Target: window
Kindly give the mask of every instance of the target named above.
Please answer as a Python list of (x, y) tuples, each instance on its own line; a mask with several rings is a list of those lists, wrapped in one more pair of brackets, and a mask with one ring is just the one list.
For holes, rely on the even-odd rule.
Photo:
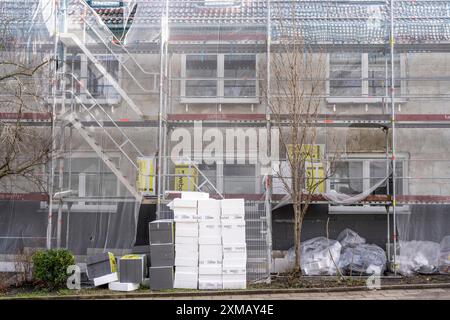
[[(87, 68), (87, 86), (88, 90), (92, 95), (96, 99), (106, 99), (110, 98), (116, 100), (120, 97), (116, 90), (108, 81), (100, 71), (95, 66), (91, 61), (88, 61)], [(113, 56), (105, 55), (95, 56), (105, 67), (107, 72), (117, 81), (119, 80), (119, 62)]]
[(207, 54), (205, 55), (184, 55), (182, 61), (181, 102), (184, 103), (258, 103), (258, 91), (256, 75), (256, 55), (227, 54), (211, 55)]
[(203, 3), (203, 5), (208, 7), (227, 6), (231, 6), (240, 5), (242, 1), (243, 0), (204, 0)]
[[(389, 93), (391, 72), (390, 55), (378, 52), (364, 53), (339, 53), (329, 53), (329, 80), (327, 86), (328, 102), (333, 103), (347, 103), (351, 102), (362, 103), (366, 103), (381, 102), (382, 97), (389, 97)], [(401, 63), (401, 55), (394, 55), (394, 75), (395, 87), (401, 91), (401, 83), (400, 79), (402, 70)]]
[(198, 78), (209, 79), (213, 80), (186, 80), (186, 96), (193, 97), (213, 97), (217, 96), (217, 56), (210, 55), (206, 56), (190, 55), (192, 56), (186, 56), (186, 78), (190, 79)]
[(223, 167), (223, 185), (224, 193), (229, 194), (255, 194), (256, 190), (255, 181), (258, 180), (255, 176), (255, 165), (249, 165), (225, 164)]
[[(350, 157), (349, 159), (338, 161), (334, 164), (334, 174), (330, 179), (330, 189), (335, 190), (340, 193), (351, 194), (359, 194), (371, 188), (384, 178), (387, 174), (386, 160), (379, 156), (378, 159), (370, 158), (366, 158)], [(403, 194), (405, 189), (403, 185), (404, 168), (404, 161), (400, 160), (396, 160), (396, 174), (397, 178), (396, 185), (396, 194)], [(387, 185), (385, 184), (376, 189), (372, 194), (387, 194)], [(392, 194), (392, 177), (389, 180), (389, 194)]]
[[(121, 195), (121, 184), (113, 172), (105, 165), (103, 161), (94, 154), (91, 153), (81, 154), (82, 153), (73, 155), (69, 164), (69, 159), (64, 159), (63, 190), (73, 190), (81, 198), (78, 203), (74, 203), (71, 209), (73, 211), (106, 211), (115, 209), (117, 206), (113, 203), (93, 201), (86, 201), (90, 198), (116, 197)], [(59, 172), (56, 167), (54, 184), (57, 188), (59, 185)], [(119, 157), (113, 157), (112, 160), (118, 167), (119, 163)], [(69, 184), (69, 172), (71, 172), (70, 185)]]
[[(354, 195), (362, 193), (366, 190), (370, 189), (386, 177), (388, 171), (387, 162), (390, 166), (390, 160), (386, 160), (383, 154), (365, 154), (361, 155), (350, 155), (347, 159), (338, 161), (334, 163), (333, 176), (328, 179), (328, 190), (334, 190), (338, 192), (350, 195)], [(407, 174), (407, 165), (406, 156), (398, 155), (396, 162), (396, 194), (400, 195), (407, 194), (408, 187), (407, 182), (404, 178)], [(392, 172), (387, 183), (384, 183), (373, 191), (371, 195), (379, 195), (392, 194), (393, 186)], [(331, 205), (330, 210), (337, 208), (341, 208), (334, 211), (342, 210), (342, 206), (337, 206)], [(357, 205), (356, 209), (363, 207), (371, 207), (369, 206), (361, 206)]]
[[(391, 72), (390, 59), (388, 60), (384, 54), (380, 53), (368, 53), (368, 80), (369, 96), (384, 96), (388, 95), (387, 88), (390, 88), (391, 84), (390, 78), (391, 76)], [(395, 87), (398, 88), (401, 86), (400, 75), (400, 56), (395, 54), (394, 59), (394, 79)]]
[(360, 95), (362, 91), (362, 83), (361, 79), (362, 75), (362, 58), (361, 54), (355, 53), (332, 53), (330, 56), (330, 96), (356, 96)]
[[(92, 98), (98, 102), (104, 104), (115, 104), (120, 102), (120, 95), (93, 63), (83, 55), (67, 55), (65, 63), (66, 65), (66, 91), (73, 91), (85, 103), (91, 103)], [(119, 62), (113, 55), (96, 55), (95, 57), (99, 60), (106, 70), (116, 81), (120, 81), (120, 71)], [(71, 94), (67, 93), (65, 98), (71, 98)], [(73, 76), (75, 76), (79, 81), (75, 80)], [(87, 90), (83, 90), (83, 88), (87, 88)]]
[(101, 8), (105, 7), (107, 8), (118, 7), (122, 7), (123, 5), (123, 1), (116, 1), (98, 0), (88, 0), (86, 1), (91, 7), (96, 8)]

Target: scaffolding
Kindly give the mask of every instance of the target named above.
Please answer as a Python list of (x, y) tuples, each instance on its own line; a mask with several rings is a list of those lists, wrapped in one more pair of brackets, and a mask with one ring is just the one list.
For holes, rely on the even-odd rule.
[[(329, 204), (329, 212), (354, 211), (385, 215), (386, 248), (389, 260), (395, 265), (399, 238), (438, 241), (450, 232), (447, 210), (450, 203), (450, 183), (449, 158), (450, 118), (446, 109), (450, 96), (450, 2), (434, 0), (344, 0), (332, 1), (310, 0), (289, 1), (285, 0), (194, 1), (174, 0), (136, 0), (111, 2), (75, 0), (47, 1), (2, 1), (2, 15), (12, 17), (11, 29), (20, 49), (30, 55), (41, 54), (51, 59), (46, 76), (49, 84), (43, 94), (47, 110), (22, 115), (21, 121), (26, 125), (44, 128), (50, 126), (54, 137), (54, 155), (47, 170), (48, 188), (45, 194), (2, 193), (2, 199), (33, 199), (41, 202), (38, 211), (46, 213), (46, 235), (39, 235), (38, 246), (67, 246), (82, 256), (87, 254), (85, 248), (127, 250), (134, 244), (140, 211), (143, 205), (156, 205), (159, 217), (167, 217), (167, 203), (180, 191), (204, 190), (216, 198), (245, 197), (249, 212), (257, 213), (258, 225), (251, 223), (252, 259), (256, 259), (253, 281), (269, 274), (274, 239), (272, 207), (283, 198), (247, 151), (243, 154), (244, 163), (229, 165), (199, 156), (205, 144), (197, 144), (195, 124), (201, 123), (203, 131), (252, 128), (269, 132), (279, 125), (289, 127), (289, 119), (276, 119), (263, 99), (278, 94), (271, 91), (271, 57), (276, 54), (284, 37), (297, 32), (312, 51), (326, 53), (327, 74), (324, 80), (320, 114), (314, 124), (320, 130), (325, 148), (329, 148), (327, 136), (339, 136), (343, 143), (341, 176), (331, 178), (326, 187), (352, 194), (363, 192), (388, 175), (384, 187), (349, 207), (333, 205), (322, 195), (315, 195), (313, 204)], [(144, 175), (154, 181), (154, 192), (138, 191), (136, 180), (140, 173), (137, 158), (152, 158), (154, 170)], [(193, 134), (190, 156), (175, 160), (171, 153), (182, 132)], [(27, 232), (17, 235), (12, 222), (3, 239), (5, 252), (18, 246), (16, 238), (25, 239)], [(433, 216), (443, 225), (436, 234), (412, 232), (411, 228), (426, 229)], [(83, 223), (95, 223), (90, 240), (80, 241), (77, 235)], [(1, 112), (2, 121), (15, 120), (9, 112)], [(55, 194), (68, 191), (69, 195), (57, 198)], [(90, 156), (80, 155), (89, 150)]]

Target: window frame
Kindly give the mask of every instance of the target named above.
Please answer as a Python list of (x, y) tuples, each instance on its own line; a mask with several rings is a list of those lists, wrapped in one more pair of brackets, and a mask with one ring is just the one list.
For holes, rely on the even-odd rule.
[[(80, 59), (79, 79), (83, 87), (87, 90), (88, 86), (88, 79), (89, 75), (88, 68), (89, 60), (85, 54), (67, 54), (68, 58), (70, 56), (72, 59), (78, 56)], [(96, 102), (101, 105), (116, 105), (121, 104), (122, 98), (118, 92), (116, 97), (109, 97), (105, 98), (101, 97), (98, 98), (94, 97)], [(94, 100), (82, 89), (74, 89), (74, 92), (77, 93), (83, 104), (90, 105), (94, 103)], [(120, 66), (120, 62), (121, 56), (118, 60), (117, 81), (120, 86), (122, 85), (122, 70)], [(116, 57), (111, 54), (94, 54), (94, 58), (110, 56), (108, 57), (115, 59)], [(71, 69), (69, 60), (66, 60), (66, 70), (67, 74), (74, 73)], [(55, 103), (61, 104), (63, 100), (61, 98), (57, 98)], [(48, 103), (53, 103), (53, 99), (49, 98)], [(70, 81), (72, 77), (68, 77), (65, 81)], [(72, 98), (66, 94), (66, 95), (66, 100)]]
[[(340, 159), (339, 161), (363, 161), (363, 189), (366, 190), (370, 187), (370, 163), (375, 161), (386, 160), (386, 154), (380, 153), (348, 153), (344, 159)], [(328, 204), (329, 214), (386, 214), (386, 210), (385, 206), (367, 204), (361, 205), (338, 205)], [(402, 162), (403, 167), (402, 170), (402, 187), (403, 195), (409, 194), (409, 186), (408, 179), (404, 179), (409, 171), (409, 154), (405, 153), (396, 154), (396, 162)], [(409, 213), (409, 205), (396, 205), (396, 213)], [(331, 191), (331, 183), (330, 179), (326, 179), (326, 190)], [(392, 207), (388, 207), (391, 214), (393, 211)]]
[[(86, 191), (87, 187), (86, 182), (86, 172), (79, 172), (78, 175), (79, 178), (78, 183), (78, 189), (74, 190), (79, 198), (85, 198), (77, 202), (73, 202), (70, 208), (70, 212), (116, 212), (118, 207), (116, 203), (115, 204), (99, 202), (98, 204), (87, 204), (84, 200), (88, 198), (86, 195)], [(95, 152), (86, 151), (86, 152), (81, 151), (79, 152), (73, 152), (69, 158), (66, 158), (70, 161), (73, 161), (77, 159), (85, 159), (87, 158), (96, 159), (101, 162), (102, 161)], [(116, 176), (116, 197), (120, 197), (121, 191), (121, 184), (120, 180)], [(111, 152), (111, 159), (117, 159), (120, 167), (121, 158), (119, 152)], [(67, 203), (64, 203), (62, 207), (63, 211), (68, 211)], [(53, 211), (58, 211), (58, 205), (53, 206)], [(64, 175), (68, 175), (69, 172), (64, 171)], [(55, 176), (59, 174), (59, 172), (55, 172)], [(97, 173), (98, 176), (103, 173)], [(96, 196), (92, 198), (101, 198)], [(80, 183), (81, 180), (85, 183)], [(114, 174), (112, 171), (111, 173), (113, 176)]]
[[(331, 95), (330, 74), (331, 70), (330, 53), (327, 53), (326, 60), (326, 74), (327, 80), (325, 85), (326, 89), (326, 102), (330, 104), (368, 104), (381, 103), (383, 102), (388, 103), (391, 101), (390, 97), (372, 96), (369, 95), (369, 57), (368, 59), (369, 52), (363, 52), (361, 58), (361, 94), (357, 97), (343, 97)], [(406, 77), (406, 58), (404, 53), (398, 53), (400, 61), (400, 77), (403, 79)], [(406, 85), (405, 80), (401, 80), (400, 81), (400, 95), (405, 96)], [(407, 99), (398, 97), (394, 100), (398, 103), (405, 103)]]
[[(224, 97), (225, 81), (224, 77), (225, 67), (225, 56), (232, 55), (231, 53), (223, 53), (219, 54), (213, 53), (207, 53), (203, 54), (195, 53), (189, 54), (181, 54), (181, 68), (180, 72), (181, 76), (180, 87), (180, 103), (186, 104), (197, 103), (206, 103), (229, 104), (260, 104), (259, 95), (259, 87), (257, 78), (258, 72), (257, 54), (247, 53), (239, 53), (234, 55), (244, 55), (253, 56), (255, 59), (255, 97)], [(186, 81), (192, 80), (186, 78), (187, 71), (186, 66), (186, 58), (189, 56), (197, 56), (199, 55), (212, 55), (217, 57), (217, 66), (216, 70), (217, 72), (215, 80), (217, 85), (217, 91), (215, 96), (209, 97), (186, 97)], [(244, 79), (235, 79), (238, 80), (246, 80)]]

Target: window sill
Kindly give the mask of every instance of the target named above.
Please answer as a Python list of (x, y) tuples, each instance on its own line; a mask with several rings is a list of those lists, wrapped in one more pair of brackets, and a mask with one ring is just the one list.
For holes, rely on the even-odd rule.
[[(106, 99), (100, 98), (93, 100), (94, 99), (81, 98), (82, 103), (86, 105), (90, 105), (96, 103), (100, 104), (101, 105), (116, 105), (121, 103), (121, 99), (119, 98), (112, 98)], [(63, 100), (62, 98), (56, 98), (56, 100), (55, 100), (57, 104), (62, 104)], [(53, 99), (47, 99), (47, 103), (49, 104), (53, 104)], [(72, 98), (68, 97), (65, 100), (66, 104)]]
[[(341, 97), (329, 97), (331, 98), (326, 98), (326, 102), (330, 104), (373, 104), (377, 103), (377, 104), (385, 102), (390, 103), (392, 99), (388, 98), (387, 99), (380, 97), (359, 97), (355, 98)], [(397, 103), (405, 103), (407, 99), (401, 98), (396, 98), (395, 101)]]
[[(70, 209), (71, 213), (76, 212), (82, 212), (86, 213), (89, 212), (93, 213), (100, 212), (117, 212), (117, 208), (118, 208), (117, 204), (113, 204), (109, 205), (105, 204), (99, 205), (93, 204), (95, 205), (78, 204), (74, 203), (71, 207)], [(64, 204), (62, 208), (63, 212), (67, 212), (68, 211), (67, 204)], [(53, 211), (56, 212), (58, 211), (58, 205), (54, 205), (53, 207)]]
[[(357, 206), (335, 205), (329, 205), (329, 214), (382, 214), (386, 215), (386, 211), (385, 206), (381, 205), (369, 205)], [(396, 214), (410, 214), (410, 209), (408, 205), (398, 205), (396, 208)], [(390, 207), (390, 213), (392, 213), (392, 207)]]
[(226, 104), (259, 104), (260, 102), (258, 98), (252, 98), (254, 97), (247, 98), (243, 97), (229, 98), (218, 98), (214, 97), (206, 98), (193, 98), (181, 97), (180, 102), (180, 103), (185, 104), (209, 104), (213, 103)]

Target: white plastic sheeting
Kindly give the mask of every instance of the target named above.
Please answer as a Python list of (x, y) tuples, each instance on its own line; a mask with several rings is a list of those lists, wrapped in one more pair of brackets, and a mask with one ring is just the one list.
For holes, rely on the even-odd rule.
[(398, 267), (398, 272), (403, 275), (408, 276), (412, 275), (416, 273), (432, 274), (437, 272), (439, 263), (440, 247), (439, 243), (428, 241), (399, 241), (400, 254), (397, 257), (396, 263)]
[[(324, 237), (317, 237), (306, 241), (301, 244), (300, 252), (301, 258), (301, 270), (304, 275), (335, 275), (337, 272), (337, 268), (340, 257), (341, 245), (337, 240), (330, 240)], [(287, 257), (290, 265), (295, 265), (295, 252), (293, 247), (288, 252)]]
[(374, 274), (381, 275), (385, 270), (387, 258), (384, 250), (378, 246), (373, 244), (361, 244), (361, 243), (354, 246), (348, 246), (343, 248), (341, 254), (339, 262), (339, 267), (343, 273), (351, 274), (355, 273), (360, 274)]
[(450, 236), (445, 236), (447, 237), (444, 237), (440, 244), (439, 266), (439, 269), (440, 273), (445, 274), (450, 274)]
[(359, 235), (359, 234), (354, 231), (350, 229), (347, 228), (342, 231), (338, 234), (337, 241), (339, 241), (343, 247), (352, 246), (352, 247), (356, 246), (360, 244), (363, 244), (367, 241)]

